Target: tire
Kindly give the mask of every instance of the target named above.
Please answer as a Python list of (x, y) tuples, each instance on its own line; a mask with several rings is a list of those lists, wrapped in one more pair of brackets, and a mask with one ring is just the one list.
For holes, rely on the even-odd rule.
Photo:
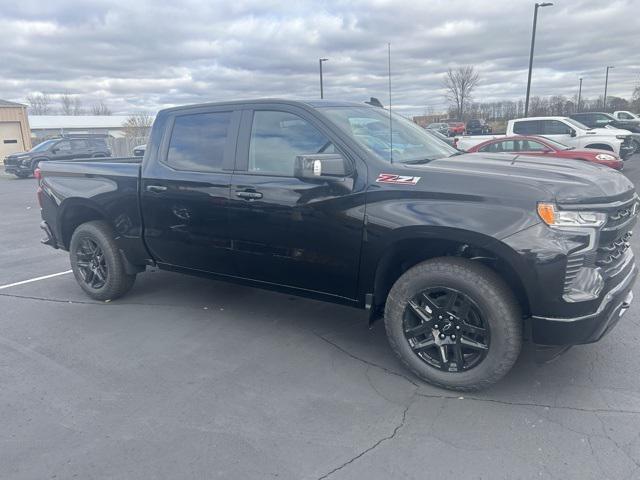
[[(393, 286), (387, 299), (385, 310), (385, 327), (391, 348), (405, 365), (420, 378), (431, 384), (448, 389), (464, 391), (480, 390), (497, 382), (512, 368), (520, 353), (522, 342), (522, 319), (519, 305), (511, 291), (500, 277), (486, 266), (463, 258), (446, 257), (428, 260), (413, 267), (403, 274)], [(449, 370), (439, 369), (428, 363), (415, 352), (405, 333), (405, 317), (410, 314), (409, 302), (426, 291), (443, 288), (457, 292), (467, 299), (486, 324), (487, 334), (486, 349), (481, 352), (484, 356), (468, 369), (464, 370), (465, 359), (475, 354), (463, 344), (461, 371), (451, 371), (453, 360), (448, 361)], [(438, 337), (429, 326), (424, 338), (432, 342)], [(465, 333), (460, 333), (455, 342), (461, 343)], [(440, 326), (442, 332), (452, 326), (450, 322), (446, 327)], [(463, 322), (462, 332), (470, 325)], [(445, 347), (450, 353), (456, 346)]]
[[(131, 275), (126, 273), (125, 263), (113, 239), (113, 231), (107, 223), (102, 221), (91, 221), (78, 226), (72, 236), (69, 249), (71, 266), (75, 277), (80, 286), (91, 298), (102, 301), (117, 299), (129, 291), (135, 282), (136, 275)], [(91, 252), (93, 246), (97, 247), (102, 254), (93, 256), (86, 252)]]

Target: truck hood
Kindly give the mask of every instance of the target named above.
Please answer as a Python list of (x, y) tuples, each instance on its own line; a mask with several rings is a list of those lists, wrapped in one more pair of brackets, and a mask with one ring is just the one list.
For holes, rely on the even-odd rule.
[(22, 157), (30, 156), (33, 154), (30, 152), (15, 152), (7, 156), (7, 158), (11, 158)]
[[(418, 175), (424, 175), (426, 179), (431, 175), (441, 172), (468, 178), (462, 183), (469, 185), (469, 189), (481, 188), (481, 183), (490, 184), (497, 191), (515, 191), (518, 197), (536, 195), (546, 192), (548, 198), (537, 198), (536, 201), (554, 200), (560, 204), (605, 203), (626, 199), (635, 194), (634, 185), (625, 176), (611, 168), (582, 161), (549, 157), (539, 157), (520, 155), (496, 155), (472, 153), (436, 160), (424, 165), (406, 165)], [(441, 181), (447, 186), (447, 179), (443, 176)]]
[(606, 127), (604, 128), (594, 128), (586, 131), (586, 135), (590, 136), (591, 135), (606, 136), (627, 135), (631, 135), (631, 131), (620, 129), (613, 127)]

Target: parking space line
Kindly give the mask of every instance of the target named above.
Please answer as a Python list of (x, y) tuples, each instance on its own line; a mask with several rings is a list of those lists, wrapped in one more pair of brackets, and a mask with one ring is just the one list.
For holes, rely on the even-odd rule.
[(12, 287), (30, 283), (51, 278), (67, 274), (72, 273), (72, 270), (68, 270), (66, 271), (60, 272), (48, 275), (38, 277), (9, 284), (0, 286), (0, 290), (6, 289)]

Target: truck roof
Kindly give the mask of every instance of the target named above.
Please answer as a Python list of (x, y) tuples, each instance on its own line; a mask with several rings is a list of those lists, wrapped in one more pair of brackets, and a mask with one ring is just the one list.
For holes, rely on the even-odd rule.
[(352, 106), (376, 108), (363, 102), (355, 102), (331, 100), (322, 99), (314, 100), (296, 100), (276, 98), (263, 98), (259, 99), (253, 99), (219, 102), (211, 102), (173, 107), (161, 110), (163, 112), (171, 112), (186, 109), (191, 109), (195, 107), (207, 107), (233, 105), (252, 104), (271, 104), (275, 103), (279, 104), (304, 106), (313, 108), (324, 107), (341, 107)]

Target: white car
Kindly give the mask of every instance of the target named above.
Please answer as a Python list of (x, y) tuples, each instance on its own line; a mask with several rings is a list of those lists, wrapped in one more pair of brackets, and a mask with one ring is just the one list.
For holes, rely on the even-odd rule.
[(463, 136), (455, 138), (455, 144), (458, 149), (466, 150), (480, 143), (490, 139), (516, 135), (525, 135), (542, 136), (571, 147), (579, 149), (588, 148), (613, 151), (624, 160), (634, 153), (635, 147), (632, 141), (632, 133), (627, 130), (617, 129), (612, 127), (591, 129), (578, 121), (567, 117), (528, 117), (508, 121), (506, 135)]

